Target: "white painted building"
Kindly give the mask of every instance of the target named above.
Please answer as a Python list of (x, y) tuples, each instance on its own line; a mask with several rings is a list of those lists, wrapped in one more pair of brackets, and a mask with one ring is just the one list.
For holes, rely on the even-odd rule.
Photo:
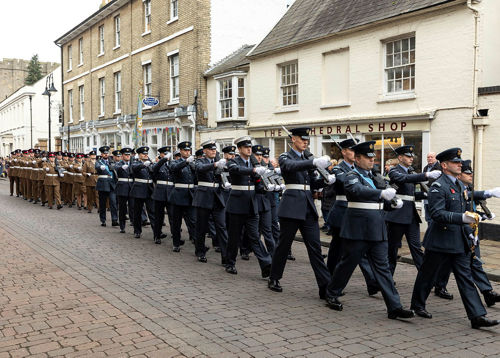
[[(41, 95), (45, 91), (46, 79), (48, 77), (44, 77), (32, 86), (24, 86), (8, 97), (0, 103), (0, 156), (6, 156), (16, 149), (25, 149), (34, 148), (47, 149), (48, 130), (49, 126), (48, 121), (48, 113), (49, 109), (48, 96)], [(56, 137), (59, 137), (59, 117), (61, 106), (61, 72), (58, 67), (53, 73), (54, 86), (59, 91), (51, 94), (51, 149), (56, 151)]]

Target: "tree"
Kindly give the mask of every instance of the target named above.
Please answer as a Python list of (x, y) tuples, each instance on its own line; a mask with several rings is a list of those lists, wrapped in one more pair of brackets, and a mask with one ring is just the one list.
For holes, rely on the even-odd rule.
[(31, 59), (29, 64), (28, 67), (28, 75), (25, 80), (25, 84), (28, 85), (32, 85), (38, 81), (43, 77), (41, 65), (38, 59), (38, 55), (34, 55)]

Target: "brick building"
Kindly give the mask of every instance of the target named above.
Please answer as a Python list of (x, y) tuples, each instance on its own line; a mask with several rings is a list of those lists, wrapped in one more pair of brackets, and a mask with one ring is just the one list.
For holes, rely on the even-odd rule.
[(210, 60), (210, 2), (193, 0), (113, 0), (104, 5), (96, 12), (55, 41), (62, 51), (62, 65), (64, 114), (62, 130), (65, 149), (69, 141), (70, 151), (87, 151), (103, 145), (119, 148), (127, 145), (134, 146), (133, 135), (138, 105), (138, 96), (141, 89), (144, 96), (157, 98), (160, 104), (152, 107), (142, 106), (143, 126), (138, 144), (148, 144), (154, 154), (157, 148), (164, 145), (176, 145), (179, 140), (195, 140), (195, 125), (202, 120), (206, 102), (203, 74)]
[[(0, 101), (2, 101), (25, 85), (25, 80), (28, 74), (28, 66), (30, 62), (29, 60), (5, 58), (0, 63)], [(49, 62), (40, 62), (42, 75), (45, 76), (56, 69), (60, 64)]]

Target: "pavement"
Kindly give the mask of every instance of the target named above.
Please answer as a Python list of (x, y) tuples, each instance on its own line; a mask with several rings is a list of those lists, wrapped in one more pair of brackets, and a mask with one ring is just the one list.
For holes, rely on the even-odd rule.
[[(466, 317), (454, 279), (450, 281), (449, 290), (457, 297), (450, 302), (430, 295), (427, 308), (435, 317), (430, 320), (416, 318), (407, 321), (389, 320), (381, 294), (368, 297), (361, 273), (356, 270), (342, 298), (345, 309), (341, 312), (329, 310), (320, 299), (304, 245), (297, 241), (292, 249), (298, 260), (288, 263), (282, 281), (284, 293), (276, 293), (267, 289), (255, 258), (237, 262), (238, 275), (228, 275), (219, 264), (220, 258), (213, 250), (208, 251), (208, 264), (197, 263), (193, 247), (188, 241), (180, 253), (173, 253), (169, 239), (159, 246), (153, 243), (151, 228), (147, 227), (141, 240), (133, 239), (131, 232), (121, 235), (116, 227), (101, 227), (96, 213), (90, 214), (74, 209), (51, 210), (8, 195), (8, 186), (2, 181), (0, 185), (0, 329), (0, 357), (102, 357), (351, 357), (497, 357), (500, 350), (500, 328), (472, 330)], [(394, 278), (404, 306), (409, 305), (416, 269), (411, 265), (400, 263)], [(488, 309), (490, 318), (500, 318), (500, 304)], [(495, 289), (500, 291), (500, 285), (494, 283)]]

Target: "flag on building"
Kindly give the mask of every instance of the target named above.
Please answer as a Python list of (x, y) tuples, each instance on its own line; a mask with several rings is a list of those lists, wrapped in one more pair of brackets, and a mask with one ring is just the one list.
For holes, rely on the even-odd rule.
[(136, 148), (137, 146), (138, 148), (138, 144), (141, 137), (143, 133), (142, 132), (142, 91), (139, 91), (138, 98), (138, 102), (137, 115), (134, 128), (133, 139)]

